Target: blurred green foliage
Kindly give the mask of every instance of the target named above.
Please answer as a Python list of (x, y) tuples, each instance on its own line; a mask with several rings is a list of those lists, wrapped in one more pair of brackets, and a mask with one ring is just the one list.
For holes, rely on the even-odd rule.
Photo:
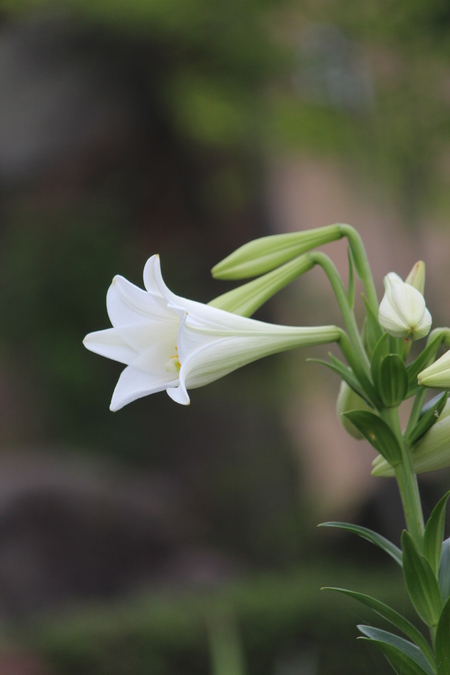
[(320, 566), (305, 568), (279, 576), (263, 575), (246, 582), (228, 583), (220, 589), (207, 591), (161, 592), (135, 601), (85, 610), (57, 622), (41, 622), (30, 626), (25, 642), (43, 654), (53, 669), (66, 675), (83, 675), (94, 672), (99, 675), (143, 675), (150, 672), (162, 675), (206, 675), (213, 672), (214, 655), (211, 651), (211, 626), (228, 625), (228, 637), (232, 632), (242, 647), (242, 654), (233, 656), (235, 667), (245, 667), (245, 675), (272, 675), (283, 672), (289, 662), (292, 673), (298, 673), (309, 664), (310, 672), (316, 675), (359, 675), (362, 671), (371, 675), (379, 674), (386, 665), (382, 657), (363, 644), (356, 645), (355, 615), (360, 623), (373, 618), (368, 610), (344, 598), (338, 600), (327, 592), (320, 593), (319, 589), (324, 580), (343, 586), (349, 582), (405, 611), (405, 596), (397, 574), (367, 572), (337, 565), (330, 567)]

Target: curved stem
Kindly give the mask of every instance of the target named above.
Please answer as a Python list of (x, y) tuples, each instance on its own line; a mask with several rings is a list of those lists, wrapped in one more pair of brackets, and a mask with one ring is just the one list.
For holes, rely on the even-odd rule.
[(307, 255), (313, 263), (320, 265), (326, 274), (329, 280), (339, 305), (344, 321), (348, 336), (366, 374), (369, 378), (370, 368), (369, 360), (363, 345), (355, 317), (353, 309), (350, 307), (346, 291), (340, 276), (334, 264), (328, 256), (321, 252), (313, 252)]
[(347, 224), (340, 224), (340, 230), (343, 236), (346, 236), (349, 242), (357, 274), (364, 284), (367, 295), (367, 300), (376, 316), (378, 313), (378, 300), (371, 270), (363, 242), (358, 232), (351, 226)]

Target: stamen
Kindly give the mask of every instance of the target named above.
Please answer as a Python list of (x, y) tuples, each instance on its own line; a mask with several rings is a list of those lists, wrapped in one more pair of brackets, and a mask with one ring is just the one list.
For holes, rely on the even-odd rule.
[(170, 359), (166, 362), (165, 367), (166, 371), (170, 373), (174, 373), (178, 374), (181, 368), (181, 365), (178, 356), (178, 354), (171, 356)]

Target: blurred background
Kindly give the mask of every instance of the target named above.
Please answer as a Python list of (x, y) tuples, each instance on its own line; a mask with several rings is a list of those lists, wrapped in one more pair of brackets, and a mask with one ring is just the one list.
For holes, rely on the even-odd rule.
[[(321, 520), (353, 520), (397, 540), (402, 527), (392, 481), (370, 479), (371, 450), (346, 436), (333, 413), (340, 382), (305, 356), (325, 357), (327, 349), (279, 355), (252, 365), (192, 394), (190, 408), (175, 405), (164, 393), (139, 400), (114, 415), (107, 409), (121, 366), (87, 352), (80, 343), (87, 332), (108, 327), (104, 295), (115, 273), (142, 286), (142, 269), (149, 255), (160, 252), (165, 280), (174, 293), (206, 302), (232, 287), (211, 279), (209, 269), (236, 247), (257, 236), (349, 222), (363, 235), (381, 297), (383, 276), (393, 269), (404, 278), (418, 258), (427, 261), (427, 302), (436, 325), (447, 325), (450, 291), (447, 277), (450, 246), (450, 8), (445, 0), (178, 0), (1, 0), (0, 13), (0, 668), (3, 675), (329, 675), (386, 672), (384, 659), (356, 641), (355, 623), (367, 620), (362, 609), (318, 590), (323, 585), (349, 586), (404, 607), (406, 599), (393, 566), (367, 543), (315, 528)], [(325, 276), (315, 269), (258, 312), (261, 319), (300, 325), (340, 322)], [(428, 511), (449, 477), (448, 473), (423, 479)], [(346, 279), (346, 246), (341, 242), (326, 247)]]

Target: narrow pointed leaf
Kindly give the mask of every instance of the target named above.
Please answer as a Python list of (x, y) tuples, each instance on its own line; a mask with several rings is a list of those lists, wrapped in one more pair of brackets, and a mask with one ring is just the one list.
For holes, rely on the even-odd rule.
[(412, 446), (420, 440), (438, 420), (446, 404), (448, 396), (448, 392), (446, 391), (434, 399), (434, 404), (428, 408), (419, 420), (419, 421), (411, 431), (405, 438), (408, 445)]
[(376, 545), (383, 550), (389, 555), (402, 567), (402, 554), (401, 550), (386, 538), (367, 528), (349, 523), (345, 523), (336, 521), (330, 521), (321, 524), (318, 526), (325, 527), (333, 527), (350, 531)]
[(441, 596), (438, 582), (428, 561), (418, 550), (410, 534), (405, 530), (402, 535), (403, 564), (404, 576), (407, 589), (411, 600), (417, 612), (422, 619), (428, 626), (435, 627), (438, 622), (442, 606)]
[(443, 542), (442, 547), (441, 558), (438, 577), (438, 581), (441, 592), (441, 596), (444, 604), (450, 596), (450, 537)]
[(390, 664), (397, 675), (430, 675), (428, 671), (424, 670), (416, 661), (396, 647), (389, 644), (368, 638), (363, 637), (359, 640), (364, 640), (373, 644), (380, 649)]
[(350, 411), (345, 414), (352, 423), (365, 437), (368, 441), (392, 466), (396, 466), (402, 461), (401, 450), (400, 446), (394, 434), (387, 424), (377, 415), (369, 411)]
[(319, 363), (329, 368), (333, 371), (338, 374), (340, 378), (344, 380), (366, 403), (372, 407), (372, 404), (368, 401), (366, 396), (359, 384), (351, 369), (349, 369), (346, 365), (335, 358), (333, 359), (333, 363), (331, 363), (322, 359), (312, 358), (308, 358), (307, 362)]
[(434, 669), (418, 647), (405, 639), (386, 631), (366, 625), (358, 625), (360, 632), (372, 641), (383, 651), (394, 667), (394, 669), (398, 669), (402, 674), (411, 673), (415, 675), (423, 675), (424, 673), (428, 675), (435, 675)]
[(433, 510), (425, 529), (423, 544), (423, 552), (429, 563), (435, 575), (437, 576), (440, 564), (443, 536), (444, 538), (445, 516), (445, 511), (447, 502), (450, 496), (450, 491), (443, 496)]
[(437, 675), (450, 675), (450, 599), (448, 599), (444, 607), (437, 627), (435, 641), (435, 646), (437, 670)]
[(384, 603), (368, 595), (345, 589), (330, 587), (326, 587), (321, 590), (330, 590), (339, 592), (356, 600), (367, 606), (388, 621), (394, 625), (412, 640), (432, 665), (434, 662), (434, 654), (428, 642), (419, 630), (409, 621), (396, 611)]

